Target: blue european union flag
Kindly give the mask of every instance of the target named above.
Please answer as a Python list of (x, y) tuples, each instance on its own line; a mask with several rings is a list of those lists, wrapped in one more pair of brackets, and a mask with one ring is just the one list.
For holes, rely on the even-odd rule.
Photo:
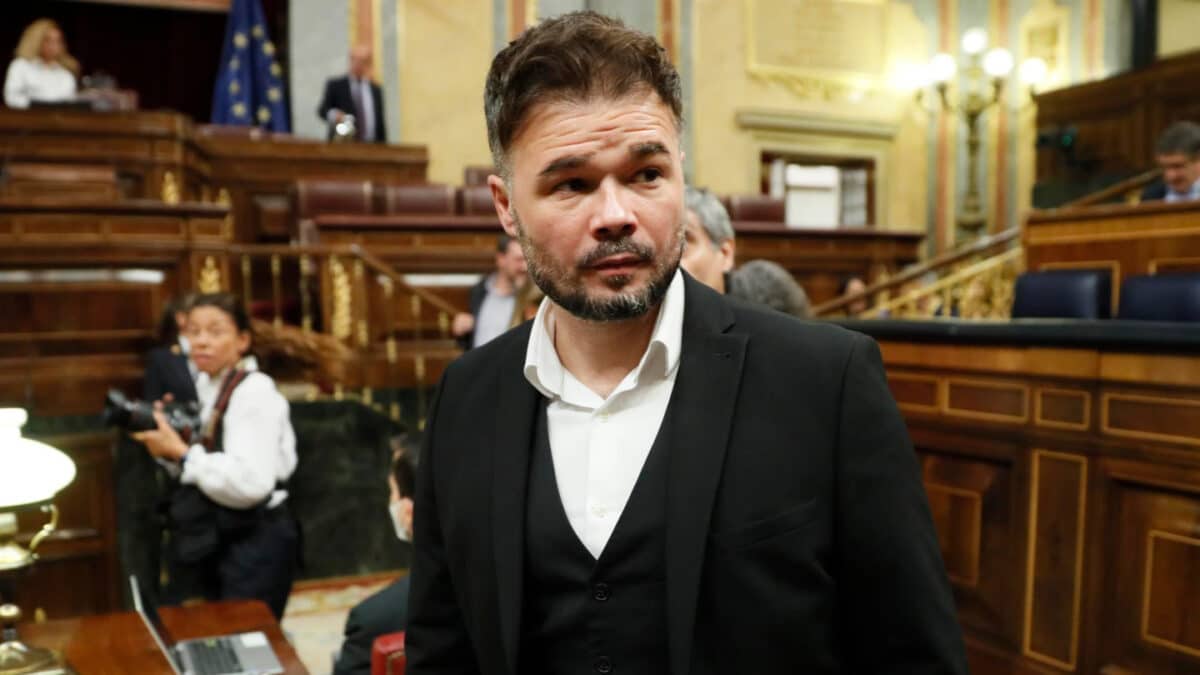
[(240, 125), (251, 125), (278, 132), (290, 132), (289, 118), (286, 111), (282, 68), (277, 61), (276, 49), (268, 34), (260, 0), (232, 0), (227, 25), (222, 57), (214, 92), (212, 119), (213, 124)]

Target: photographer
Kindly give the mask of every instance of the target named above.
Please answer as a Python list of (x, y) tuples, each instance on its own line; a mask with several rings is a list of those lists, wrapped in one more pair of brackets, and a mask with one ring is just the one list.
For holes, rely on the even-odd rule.
[(186, 331), (192, 359), (198, 371), (195, 387), (201, 406), (202, 427), (187, 442), (167, 421), (160, 402), (156, 404), (157, 429), (133, 434), (153, 456), (165, 462), (179, 483), (171, 499), (169, 519), (173, 553), (178, 568), (189, 575), (200, 594), (209, 599), (255, 598), (265, 602), (278, 619), (283, 614), (296, 566), (299, 548), (297, 524), (285, 505), (288, 494), (284, 484), (296, 468), (295, 436), (290, 422), (288, 404), (267, 375), (257, 371), (249, 359), (243, 359), (253, 340), (247, 313), (234, 296), (227, 294), (198, 295), (188, 315)]

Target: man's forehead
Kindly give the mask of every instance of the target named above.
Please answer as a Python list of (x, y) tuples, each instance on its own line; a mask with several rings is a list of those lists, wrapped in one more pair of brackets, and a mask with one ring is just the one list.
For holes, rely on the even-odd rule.
[(534, 103), (526, 112), (511, 145), (513, 150), (521, 146), (542, 149), (558, 144), (589, 143), (606, 148), (628, 146), (632, 152), (638, 150), (637, 146), (656, 141), (671, 149), (678, 146), (679, 129), (672, 110), (653, 91), (632, 93), (622, 97), (555, 98)]

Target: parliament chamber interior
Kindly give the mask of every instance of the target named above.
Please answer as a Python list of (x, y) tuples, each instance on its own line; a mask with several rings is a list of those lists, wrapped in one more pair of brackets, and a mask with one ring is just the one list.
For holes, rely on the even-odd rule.
[[(702, 241), (685, 245), (684, 270), (692, 245), (727, 256), (715, 277), (726, 294), (870, 336), (879, 344), (888, 386), (909, 434), (972, 673), (1200, 674), (1200, 87), (1200, 4), (1192, 0), (226, 0), (10, 0), (0, 5), (0, 45), (13, 49), (0, 110), (0, 529), (0, 615), (5, 625), (0, 673), (173, 672), (136, 612), (129, 577), (134, 575), (176, 639), (261, 630), (286, 673), (403, 673), (405, 638), (395, 629), (370, 638), (358, 670), (348, 665), (350, 609), (406, 576), (414, 555), (395, 505), (412, 496), (397, 467), (418, 453), (444, 371), (483, 340), (533, 317), (542, 299), (523, 262), (514, 274), (494, 199), (498, 184), (481, 102), (492, 57), (528, 29), (566, 12), (591, 9), (655, 38), (680, 75), (685, 180), (726, 218), (725, 236), (689, 201)], [(155, 349), (195, 398), (214, 385), (178, 337), (222, 293), (247, 314), (257, 365), (287, 404), (292, 466), (261, 494), (285, 505), (300, 534), (285, 610), (229, 593), (207, 599), (175, 590), (175, 496), (196, 462), (171, 463), (130, 437), (139, 414), (165, 393)], [(18, 639), (50, 660), (29, 671), (7, 663)], [(784, 269), (784, 291), (762, 291), (762, 270)]]

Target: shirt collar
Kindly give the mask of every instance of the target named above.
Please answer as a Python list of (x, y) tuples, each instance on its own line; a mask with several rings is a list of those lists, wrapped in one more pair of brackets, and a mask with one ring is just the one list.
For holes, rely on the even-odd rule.
[[(685, 291), (682, 273), (677, 269), (662, 302), (649, 343), (633, 373), (635, 386), (647, 384), (654, 379), (666, 379), (675, 371), (679, 362), (682, 344)], [(563, 395), (567, 373), (558, 356), (554, 344), (554, 327), (553, 315), (549, 313), (552, 302), (547, 296), (541, 303), (533, 322), (525, 358), (524, 373), (526, 380), (546, 397), (553, 400)]]
[(1193, 183), (1188, 191), (1184, 193), (1178, 193), (1168, 189), (1166, 201), (1179, 201), (1200, 199), (1200, 179), (1199, 179)]

